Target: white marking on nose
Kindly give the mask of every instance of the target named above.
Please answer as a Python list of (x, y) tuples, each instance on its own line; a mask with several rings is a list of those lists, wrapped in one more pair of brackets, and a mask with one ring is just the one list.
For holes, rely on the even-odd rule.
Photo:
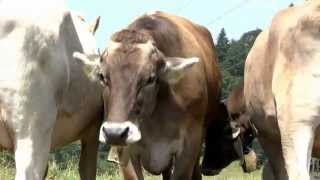
[(103, 131), (103, 127), (106, 130), (115, 128), (118, 129), (124, 129), (129, 128), (128, 135), (126, 141), (126, 143), (131, 144), (137, 142), (141, 139), (141, 133), (139, 129), (136, 125), (129, 121), (125, 121), (127, 122), (119, 123), (114, 123), (104, 122), (101, 127), (100, 129), (99, 140), (100, 142), (105, 143), (107, 142), (107, 138), (104, 133)]

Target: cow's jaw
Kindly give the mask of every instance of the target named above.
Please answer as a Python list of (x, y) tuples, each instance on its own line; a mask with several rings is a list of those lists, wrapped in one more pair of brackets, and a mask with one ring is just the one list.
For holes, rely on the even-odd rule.
[(111, 122), (104, 122), (100, 128), (99, 141), (103, 143), (108, 143), (118, 145), (125, 145), (132, 144), (138, 142), (141, 138), (141, 134), (140, 130), (138, 126), (129, 121), (119, 123)]

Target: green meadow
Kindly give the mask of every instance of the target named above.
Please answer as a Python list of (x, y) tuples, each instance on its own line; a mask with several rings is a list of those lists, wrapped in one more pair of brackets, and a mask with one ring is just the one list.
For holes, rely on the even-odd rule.
[[(51, 159), (49, 163), (48, 180), (79, 180), (78, 166), (79, 156), (79, 151), (80, 149), (78, 145), (74, 144), (66, 147), (58, 151), (54, 154), (52, 154)], [(248, 174), (243, 173), (241, 167), (239, 166), (239, 162), (234, 162), (220, 173), (220, 175), (212, 177), (203, 177), (203, 180), (261, 180), (261, 170), (258, 170), (252, 173)], [(109, 162), (106, 159), (106, 154), (100, 151), (99, 156), (98, 164), (97, 180), (122, 180), (121, 176), (119, 173), (117, 165)], [(4, 152), (0, 152), (0, 180), (13, 180), (15, 171), (13, 158), (11, 154)], [(152, 176), (146, 172), (145, 174), (146, 180), (161, 180), (161, 176)], [(59, 159), (58, 161), (52, 159)]]

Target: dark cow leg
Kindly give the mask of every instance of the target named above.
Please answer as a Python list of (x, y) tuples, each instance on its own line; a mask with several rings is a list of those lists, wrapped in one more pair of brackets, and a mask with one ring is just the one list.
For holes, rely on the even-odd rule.
[(141, 160), (137, 157), (133, 156), (131, 156), (131, 161), (134, 169), (138, 178), (138, 180), (144, 180), (142, 168), (140, 161)]
[(79, 171), (81, 180), (94, 180), (97, 178), (96, 177), (97, 155), (99, 142), (98, 143), (98, 138), (99, 128), (100, 124), (98, 122), (97, 124), (89, 129), (83, 134), (83, 138), (81, 140), (81, 153), (79, 165)]
[[(274, 180), (287, 180), (288, 178), (285, 168), (284, 164), (284, 160), (282, 154), (281, 146), (280, 142), (274, 142), (262, 137), (259, 137), (259, 141), (263, 148), (268, 158), (268, 166), (265, 170), (271, 172), (266, 172), (266, 176), (272, 175), (273, 173), (274, 177)], [(267, 177), (265, 178), (268, 178), (263, 180), (271, 180)]]
[(167, 169), (162, 173), (163, 180), (171, 180), (172, 174), (172, 167), (171, 167)]
[(266, 162), (263, 168), (262, 177), (263, 180), (275, 180), (275, 178), (269, 162)]
[(192, 178), (192, 180), (202, 180), (202, 177), (200, 168), (199, 164), (200, 160), (200, 155), (198, 159), (198, 160), (194, 167)]

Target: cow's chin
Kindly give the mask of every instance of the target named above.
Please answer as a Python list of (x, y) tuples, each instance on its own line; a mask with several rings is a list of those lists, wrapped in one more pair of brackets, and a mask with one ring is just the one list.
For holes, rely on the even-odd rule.
[[(126, 121), (124, 122), (104, 122), (101, 127), (100, 130), (99, 137), (99, 141), (102, 143), (107, 143), (113, 145), (124, 146), (136, 143), (136, 142), (140, 141), (141, 137), (141, 133), (139, 127), (130, 121)], [(126, 132), (126, 134), (121, 137), (117, 139), (115, 139), (116, 135), (113, 135), (113, 138), (109, 133), (109, 138), (107, 131), (113, 132), (122, 131)]]

